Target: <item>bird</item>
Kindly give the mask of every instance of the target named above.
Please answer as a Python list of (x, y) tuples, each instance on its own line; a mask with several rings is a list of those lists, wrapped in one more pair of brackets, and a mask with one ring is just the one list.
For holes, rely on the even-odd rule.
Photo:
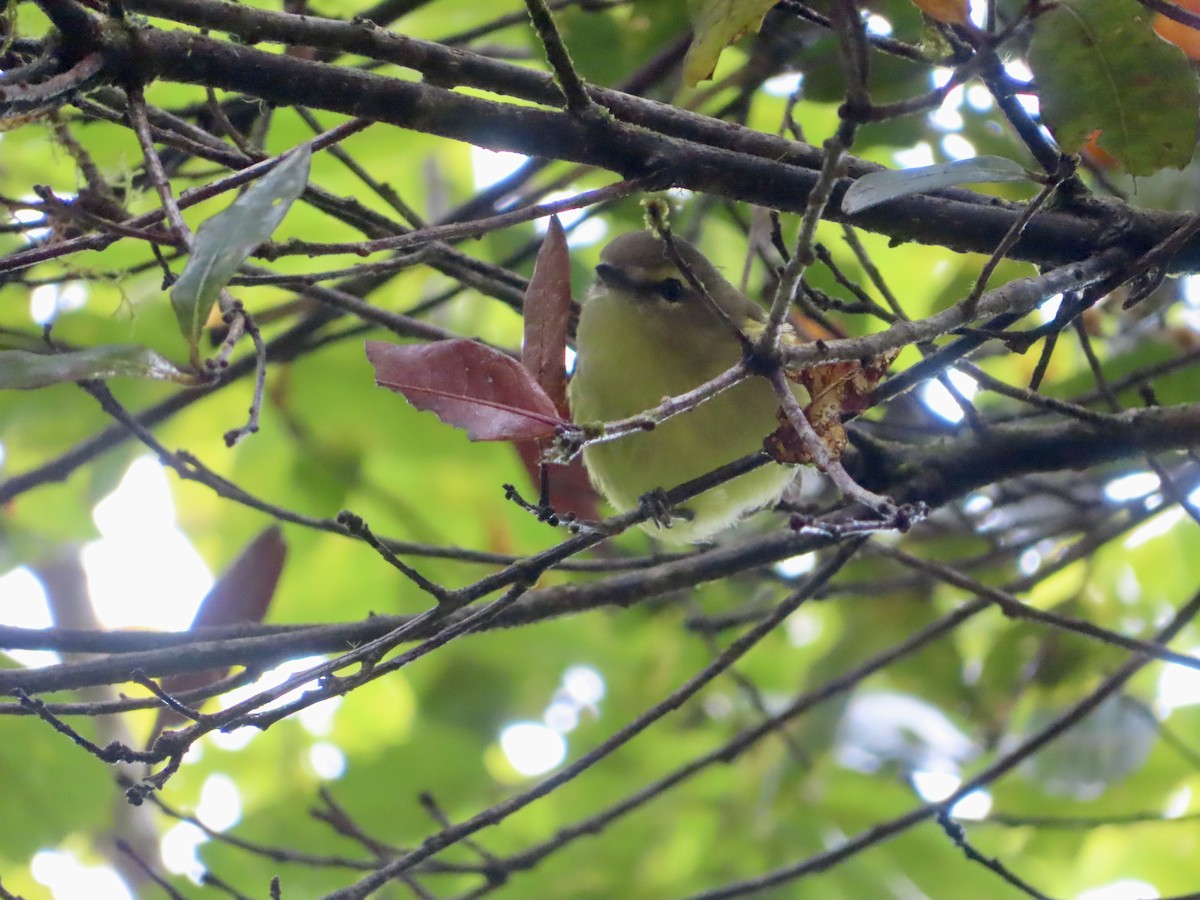
[[(575, 364), (569, 388), (572, 416), (577, 423), (614, 421), (636, 415), (658, 405), (665, 398), (686, 393), (736, 364), (744, 355), (744, 342), (737, 332), (761, 333), (766, 317), (763, 309), (737, 290), (699, 250), (679, 237), (671, 240), (680, 258), (712, 300), (696, 290), (670, 257), (666, 240), (647, 231), (635, 231), (616, 237), (602, 250), (594, 284), (583, 300), (576, 333)], [(607, 501), (621, 513), (639, 506), (648, 498), (762, 448), (763, 439), (778, 428), (779, 401), (766, 378), (751, 377), (697, 406), (657, 424), (652, 430), (634, 432), (608, 441), (586, 444), (582, 455), (591, 480)], [(669, 545), (706, 541), (750, 512), (777, 501), (795, 475), (794, 467), (770, 462), (683, 502), (661, 531), (662, 516), (642, 524)], [(808, 400), (804, 387), (792, 387), (802, 406)]]

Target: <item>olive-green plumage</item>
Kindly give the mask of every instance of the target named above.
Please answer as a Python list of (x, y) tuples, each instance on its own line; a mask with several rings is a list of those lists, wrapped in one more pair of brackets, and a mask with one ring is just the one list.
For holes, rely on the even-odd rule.
[[(662, 240), (644, 231), (616, 237), (602, 252), (597, 281), (584, 301), (577, 331), (577, 360), (569, 391), (573, 416), (576, 422), (611, 421), (631, 416), (658, 405), (664, 398), (688, 392), (738, 362), (743, 350), (735, 334), (668, 258)], [(656, 428), (584, 448), (584, 458), (592, 481), (620, 512), (635, 507), (642, 496), (656, 488), (669, 489), (761, 448), (763, 438), (776, 429), (778, 402), (765, 378), (752, 378), (693, 409), (667, 420)], [(671, 528), (657, 533), (665, 540), (676, 544), (704, 540), (750, 511), (776, 501), (794, 474), (794, 469), (771, 463), (708, 491), (682, 505), (692, 518), (675, 520)], [(687, 242), (674, 240), (681, 257), (728, 317), (744, 330), (764, 321), (763, 311), (729, 284), (703, 255)]]

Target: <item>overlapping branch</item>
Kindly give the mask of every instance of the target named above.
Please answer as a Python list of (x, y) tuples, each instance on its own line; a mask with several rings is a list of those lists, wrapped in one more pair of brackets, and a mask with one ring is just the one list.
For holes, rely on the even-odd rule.
[[(1022, 759), (1056, 738), (1151, 659), (1196, 667), (1200, 661), (1164, 645), (1198, 605), (1186, 604), (1169, 630), (1141, 638), (1024, 604), (1018, 595), (1146, 521), (1165, 499), (1177, 503), (1197, 474), (1185, 453), (1200, 440), (1200, 403), (1101, 413), (1089, 405), (1130, 384), (1150, 385), (1166, 368), (1149, 365), (1111, 386), (1092, 352), (1099, 394), (1054, 400), (1000, 381), (960, 359), (992, 339), (1021, 340), (1004, 330), (1054, 294), (1065, 293), (1064, 312), (1034, 336), (1051, 336), (1130, 276), (1200, 270), (1200, 246), (1188, 217), (1136, 211), (1117, 201), (1022, 207), (956, 188), (910, 196), (846, 217), (840, 199), (853, 178), (880, 168), (844, 154), (858, 121), (927, 109), (945, 90), (899, 105), (870, 107), (865, 78), (866, 41), (853, 1), (842, 0), (837, 19), (855, 78), (842, 115), (846, 141), (824, 150), (579, 80), (554, 27), (553, 4), (529, 3), (557, 77), (354, 21), (273, 12), (212, 0), (125, 0), (122, 8), (230, 35), (231, 40), (163, 28), (124, 16), (114, 3), (107, 19), (70, 0), (42, 3), (60, 29), (58, 68), (69, 73), (85, 59), (88, 89), (103, 80), (112, 87), (73, 97), (85, 116), (120, 122), (131, 112), (148, 161), (159, 163), (154, 143), (241, 171), (186, 192), (177, 190), (162, 162), (151, 178), (172, 214), (174, 237), (157, 226), (164, 211), (74, 218), (72, 235), (10, 254), (0, 268), (12, 274), (124, 239), (183, 244), (177, 209), (249, 181), (272, 165), (215, 98), (219, 88), (278, 105), (300, 105), (355, 117), (317, 136), (404, 220), (400, 222), (310, 184), (302, 200), (362, 233), (359, 243), (263, 245), (264, 260), (308, 252), (389, 253), (385, 261), (292, 279), (261, 268), (242, 269), (246, 283), (287, 283), (303, 305), (294, 324), (265, 342), (264, 359), (284, 362), (377, 326), (428, 341), (452, 334), (417, 317), (440, 298), (405, 316), (373, 305), (368, 296), (398, 270), (425, 263), (497, 299), (519, 308), (524, 280), (506, 268), (477, 261), (448, 243), (542, 216), (551, 184), (528, 188), (527, 179), (552, 159), (616, 172), (628, 181), (551, 205), (597, 208), (638, 188), (675, 186), (807, 216), (785, 294), (803, 304), (818, 294), (803, 276), (833, 256), (809, 255), (818, 219), (840, 221), (904, 240), (990, 254), (989, 271), (1004, 257), (1036, 262), (1044, 271), (984, 293), (985, 276), (965, 299), (915, 322), (906, 319), (860, 242), (854, 252), (893, 310), (877, 333), (827, 339), (784, 349), (792, 365), (868, 358), (915, 345), (930, 354), (876, 394), (886, 400), (955, 364), (975, 374), (982, 387), (1033, 409), (978, 411), (961, 395), (968, 428), (882, 419), (860, 428), (843, 463), (859, 486), (934, 511), (922, 535), (974, 530), (981, 522), (956, 501), (977, 491), (1015, 522), (1004, 541), (978, 533), (987, 550), (940, 563), (885, 549), (894, 588), (933, 578), (967, 595), (956, 609), (875, 656), (794, 695), (784, 708), (728, 739), (539, 843), (466, 869), (484, 879), (477, 896), (721, 763), (730, 763), (805, 713), (942, 638), (989, 608), (1134, 653), (1131, 662), (1041, 733), (996, 758), (951, 798), (884, 822), (835, 850), (706, 893), (711, 898), (789, 881), (844, 859), (948, 809), (955, 798), (1005, 775)], [(776, 628), (801, 602), (861, 588), (831, 579), (886, 523), (860, 518), (842, 505), (792, 506), (789, 527), (681, 557), (637, 560), (589, 582), (534, 588), (536, 578), (649, 515), (637, 509), (524, 558), (378, 539), (354, 515), (326, 518), (297, 514), (221, 477), (186, 451), (171, 453), (147, 430), (255, 370), (254, 357), (242, 356), (209, 387), (179, 394), (135, 415), (101, 400), (114, 423), (58, 458), (0, 483), (0, 504), (72, 473), (132, 435), (178, 473), (230, 501), (302, 527), (365, 540), (437, 601), (421, 615), (287, 626), (248, 625), (170, 634), (0, 628), (0, 647), (96, 654), (39, 669), (0, 671), (0, 690), (24, 692), (0, 714), (36, 714), (101, 759), (135, 759), (164, 766), (131, 794), (140, 799), (166, 783), (190, 743), (217, 729), (249, 724), (263, 729), (311, 704), (354, 690), (460, 637), (669, 598), (710, 582), (752, 572), (766, 578), (774, 564), (803, 553), (819, 553), (818, 569), (779, 604), (735, 609), (708, 623), (710, 637), (739, 630), (726, 650), (562, 772), (456, 824), (429, 801), (437, 829), (412, 853), (393, 846), (353, 868), (372, 872), (342, 895), (363, 897), (393, 878), (456, 868), (434, 857), (582, 774), (707, 687)], [(374, 122), (537, 158), (511, 180), (430, 226), (337, 143)], [(41, 704), (36, 694), (230, 667), (244, 671), (209, 688), (165, 699), (194, 721), (143, 750), (90, 745), (67, 720), (146, 707), (165, 698)], [(1096, 498), (1106, 476), (1127, 460), (1169, 452), (1171, 461), (1153, 461), (1170, 490), (1121, 506)], [(331, 658), (220, 713), (204, 714), (194, 704), (285, 660), (314, 654)], [(217, 124), (205, 131), (196, 110), (180, 115), (141, 106), (138, 89), (155, 81), (203, 85)], [(489, 568), (457, 591), (424, 581), (401, 556), (443, 557)], [(982, 77), (1000, 96), (1004, 89), (990, 43), (970, 44), (977, 35), (949, 32), (963, 61), (953, 78)], [(1001, 589), (990, 586), (989, 573), (1047, 540), (1058, 547), (1032, 574)], [(768, 461), (750, 456), (667, 494), (674, 503)], [(327, 820), (371, 851), (384, 848), (331, 803)], [(1057, 504), (1055, 513), (1020, 522), (1023, 501)], [(66, 218), (70, 204), (48, 193), (34, 209)], [(264, 40), (311, 51), (274, 54), (251, 46)], [(411, 69), (422, 82), (392, 77), (378, 63)], [(1042, 136), (1037, 157), (1050, 167), (1057, 150)], [(369, 67), (334, 64), (342, 53), (366, 57)], [(884, 48), (912, 59), (918, 49), (889, 40)], [(298, 687), (306, 693), (274, 709), (265, 706)], [(835, 272), (842, 287), (867, 299), (846, 273)], [(1179, 368), (1196, 363), (1194, 351), (1164, 365)], [(383, 2), (380, 15), (421, 5)], [(486, 99), (458, 88), (484, 89), (501, 99)]]
[[(333, 51), (362, 53), (422, 71), (428, 81), (417, 83), (191, 34), (148, 27), (105, 31), (99, 49), (113, 77), (205, 84), (254, 96), (276, 105), (307, 105), (497, 149), (597, 166), (631, 178), (659, 179), (663, 183), (787, 211), (802, 212), (821, 165), (818, 148), (708, 119), (669, 106), (607, 90), (591, 89), (590, 96), (613, 113), (612, 119), (581, 119), (567, 112), (481, 99), (440, 85), (471, 85), (535, 103), (557, 103), (561, 96), (550, 77), (472, 54), (376, 30), (367, 23), (348, 23), (255, 10), (213, 0), (142, 0), (131, 7), (214, 29), (227, 29), (247, 41), (272, 40)], [(851, 180), (845, 178), (832, 191), (828, 215), (900, 240), (936, 244), (961, 252), (989, 252), (1001, 242), (1021, 213), (1019, 206), (952, 189), (891, 201), (847, 219), (840, 211), (841, 197)], [(1084, 259), (1098, 250), (1108, 229), (1121, 222), (1125, 246), (1136, 253), (1158, 243), (1185, 221), (1181, 216), (1140, 211), (1116, 205), (1042, 214), (1029, 223), (1010, 256), (1049, 266)], [(1169, 264), (1173, 271), (1200, 270), (1200, 241), (1193, 240)], [(880, 167), (851, 160), (846, 169), (851, 178)]]

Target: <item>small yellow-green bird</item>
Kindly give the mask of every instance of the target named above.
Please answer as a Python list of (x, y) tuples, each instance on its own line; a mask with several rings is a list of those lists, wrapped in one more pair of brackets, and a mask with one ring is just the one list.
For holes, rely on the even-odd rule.
[[(571, 409), (576, 423), (608, 422), (632, 416), (658, 405), (666, 397), (687, 393), (737, 363), (744, 352), (737, 336), (669, 258), (662, 239), (641, 230), (617, 237), (603, 249), (595, 283), (584, 301), (577, 329), (575, 370), (570, 384)], [(638, 432), (584, 447), (584, 460), (593, 483), (618, 511), (637, 507), (642, 496), (656, 489), (669, 489), (761, 448), (763, 439), (777, 428), (779, 403), (767, 379), (753, 377), (688, 411), (672, 417), (651, 431)], [(769, 463), (683, 503), (669, 529), (658, 533), (664, 541), (678, 544), (701, 541), (734, 523), (747, 513), (776, 501), (795, 474), (794, 467)], [(764, 311), (734, 288), (696, 248), (679, 238), (672, 240), (681, 258), (716, 303), (743, 332), (761, 331)], [(806, 404), (804, 388), (796, 386), (794, 392)]]

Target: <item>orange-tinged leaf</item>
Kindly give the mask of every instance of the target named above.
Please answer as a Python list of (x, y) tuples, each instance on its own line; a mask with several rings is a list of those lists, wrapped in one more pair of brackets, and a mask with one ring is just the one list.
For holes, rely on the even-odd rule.
[[(1179, 47), (1190, 60), (1200, 60), (1200, 30), (1191, 27), (1166, 16), (1161, 13), (1156, 13), (1153, 20), (1153, 27), (1156, 33), (1163, 39)], [(1187, 4), (1177, 4), (1195, 12), (1197, 4)]]
[(950, 24), (969, 25), (969, 3), (965, 0), (913, 0), (914, 5), (927, 15), (936, 20)]
[(1099, 141), (1102, 134), (1102, 130), (1096, 130), (1091, 133), (1079, 151), (1081, 155), (1094, 165), (1106, 171), (1120, 168), (1120, 161), (1100, 145)]
[(1152, 33), (1150, 14), (1135, 0), (1059, 0), (1036, 18), (1027, 58), (1037, 83), (1044, 122), (1064, 149), (1080, 149), (1092, 133), (1100, 130), (1099, 146), (1120, 162), (1121, 167), (1130, 175), (1149, 175), (1165, 167), (1182, 168), (1193, 158), (1200, 121), (1200, 88), (1184, 54)]

